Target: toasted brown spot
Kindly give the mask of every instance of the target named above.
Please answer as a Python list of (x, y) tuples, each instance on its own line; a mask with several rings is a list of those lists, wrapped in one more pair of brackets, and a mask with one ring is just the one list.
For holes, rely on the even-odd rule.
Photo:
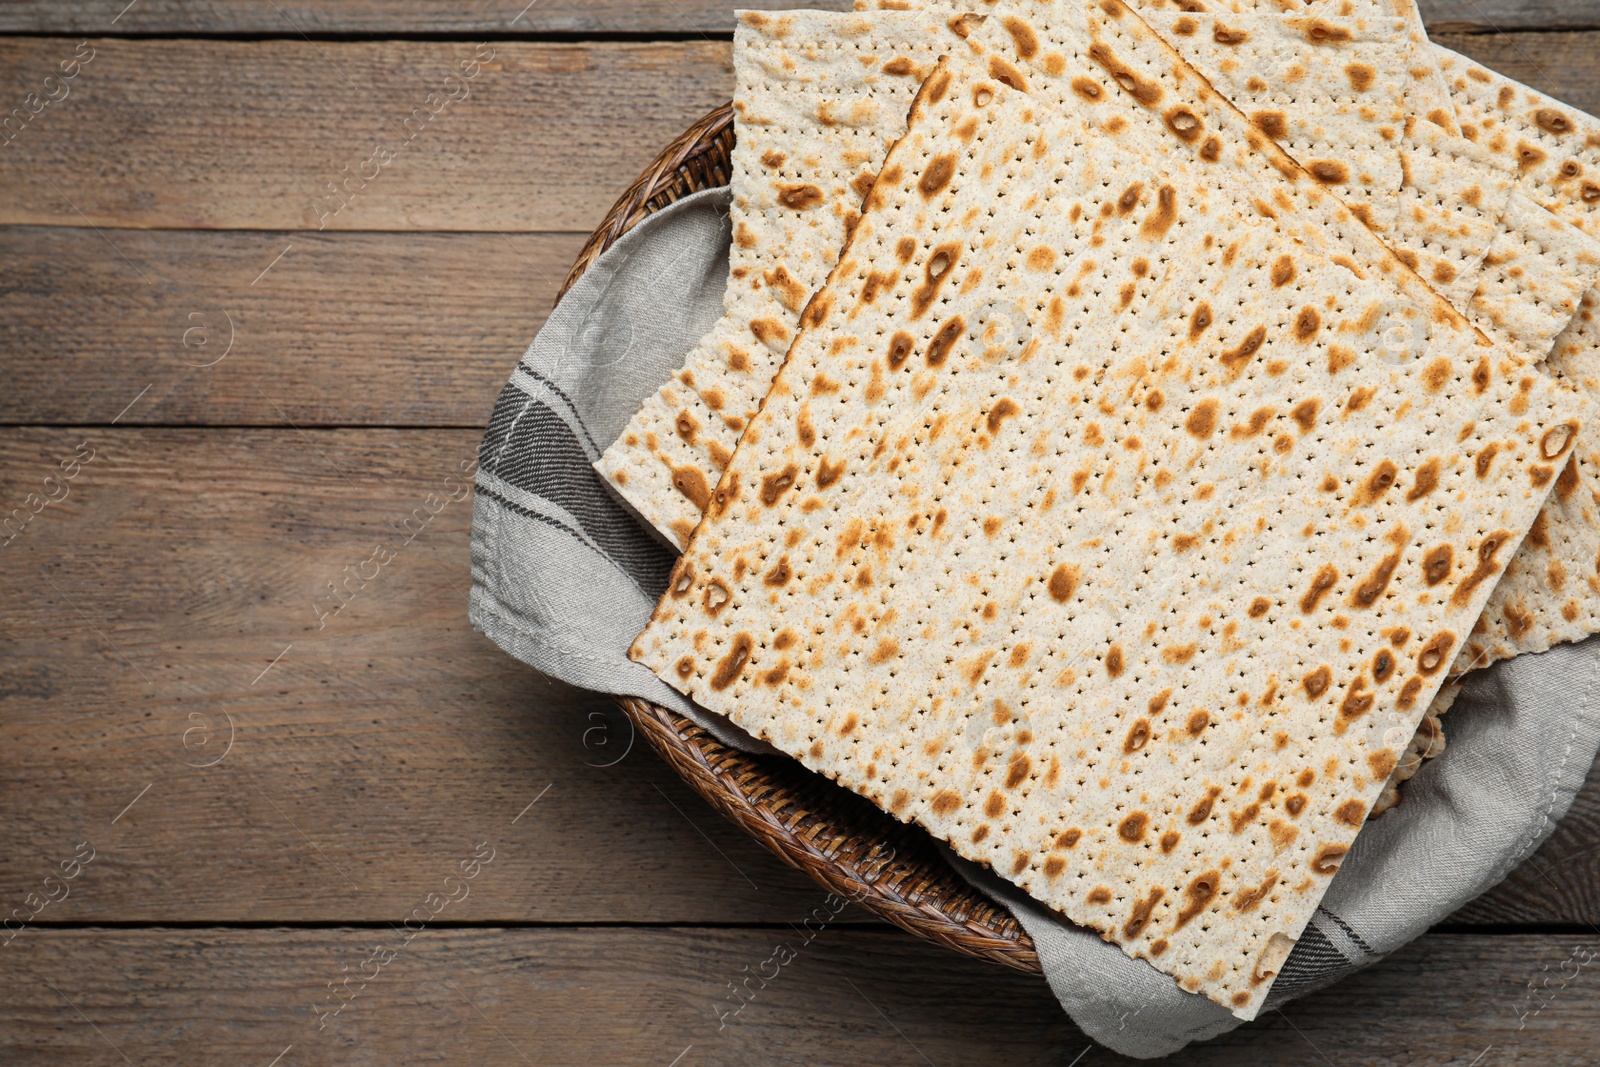
[(779, 186), (778, 200), (781, 205), (792, 210), (807, 210), (821, 204), (825, 196), (819, 186), (808, 184)]
[(966, 325), (963, 317), (958, 315), (943, 324), (930, 343), (925, 356), (925, 361), (928, 367), (935, 369), (942, 367), (955, 344), (965, 331)]
[(924, 199), (929, 199), (947, 186), (954, 174), (956, 160), (953, 154), (946, 153), (935, 157), (930, 161), (918, 182), (918, 189)]
[(1104, 91), (1100, 84), (1085, 76), (1079, 76), (1074, 78), (1070, 84), (1073, 91), (1084, 100), (1091, 102), (1096, 102), (1102, 98)]
[(1232, 896), (1232, 904), (1235, 910), (1246, 912), (1253, 910), (1266, 898), (1278, 880), (1278, 872), (1274, 870), (1269, 870), (1260, 885), (1251, 889), (1238, 891)]
[(1478, 585), (1498, 573), (1500, 567), (1496, 558), (1499, 551), (1512, 536), (1509, 531), (1498, 530), (1484, 537), (1477, 548), (1477, 563), (1474, 569), (1457, 587), (1451, 594), (1451, 603), (1458, 607), (1468, 602)]
[(1123, 651), (1119, 645), (1112, 644), (1105, 657), (1104, 662), (1108, 675), (1113, 678), (1120, 676), (1124, 669), (1124, 662)]
[(1480, 359), (1474, 368), (1471, 377), (1475, 393), (1481, 395), (1488, 387), (1490, 380), (1490, 369), (1487, 357)]
[(1101, 886), (1093, 889), (1088, 893), (1086, 899), (1088, 903), (1094, 905), (1108, 903), (1112, 898), (1112, 894), (1109, 888)]
[(934, 813), (940, 815), (946, 815), (956, 810), (962, 806), (962, 800), (959, 794), (952, 790), (945, 789), (934, 796), (931, 802), (931, 807)]
[(1207, 907), (1215, 898), (1220, 887), (1221, 875), (1218, 870), (1209, 870), (1194, 878), (1185, 889), (1186, 903), (1180, 909), (1171, 932), (1176, 932)]
[(1341, 26), (1319, 19), (1314, 19), (1305, 30), (1305, 35), (1313, 44), (1348, 42), (1353, 38), (1349, 30)]
[(909, 264), (915, 253), (918, 243), (911, 237), (901, 237), (896, 244), (896, 257), (902, 265)]
[(1384, 557), (1361, 583), (1352, 591), (1349, 601), (1352, 606), (1360, 608), (1368, 608), (1382, 596), (1401, 559), (1401, 552), (1397, 550)]
[(1308, 800), (1307, 796), (1302, 793), (1297, 793), (1286, 798), (1284, 802), (1284, 809), (1292, 816), (1297, 816), (1303, 811), (1307, 804)]
[(706, 479), (702, 472), (694, 467), (686, 466), (682, 467), (672, 467), (672, 483), (675, 489), (692, 502), (698, 510), (704, 511), (710, 499), (710, 490)]
[(1202, 301), (1195, 308), (1191, 315), (1189, 330), (1189, 338), (1193, 340), (1199, 337), (1212, 323), (1213, 319), (1211, 307), (1208, 303)]
[(1301, 308), (1296, 317), (1294, 327), (1294, 333), (1297, 340), (1307, 341), (1315, 337), (1320, 329), (1321, 321), (1320, 315), (1316, 309), (1308, 305)]
[(1018, 414), (1020, 410), (1014, 401), (1008, 398), (1002, 398), (991, 408), (986, 417), (985, 424), (990, 434), (997, 434), (1005, 420)]
[(1544, 458), (1548, 460), (1556, 460), (1567, 447), (1576, 432), (1575, 424), (1567, 423), (1549, 428), (1540, 438), (1540, 450)]
[(1121, 821), (1118, 827), (1118, 834), (1125, 842), (1136, 843), (1142, 839), (1148, 824), (1148, 815), (1141, 811), (1130, 814)]
[(1216, 43), (1227, 45), (1236, 45), (1244, 42), (1249, 36), (1248, 31), (1231, 29), (1218, 21), (1213, 30), (1213, 38)]
[(1339, 570), (1331, 564), (1325, 564), (1316, 572), (1306, 592), (1298, 602), (1302, 613), (1309, 614), (1315, 609), (1321, 599), (1336, 583), (1339, 577)]
[(1252, 618), (1258, 618), (1264, 615), (1270, 608), (1270, 602), (1267, 598), (1259, 596), (1253, 599), (1248, 609), (1248, 615)]
[(1202, 160), (1209, 163), (1215, 163), (1221, 156), (1221, 142), (1216, 136), (1206, 138), (1198, 154)]
[(1058, 602), (1064, 602), (1071, 598), (1078, 584), (1080, 572), (1076, 565), (1066, 564), (1058, 564), (1054, 569), (1049, 579), (1047, 588), (1050, 596)]
[(1276, 141), (1281, 141), (1287, 137), (1287, 119), (1282, 111), (1263, 111), (1253, 112), (1249, 119), (1253, 125), (1270, 138)]
[(1207, 795), (1195, 804), (1187, 815), (1185, 820), (1191, 825), (1198, 825), (1205, 822), (1211, 814), (1214, 802), (1221, 791), (1220, 787), (1212, 787), (1207, 789)]
[(1151, 732), (1149, 719), (1140, 718), (1131, 726), (1124, 743), (1124, 753), (1131, 754), (1143, 748), (1150, 738)]
[(1192, 143), (1199, 139), (1203, 131), (1203, 125), (1200, 119), (1189, 109), (1180, 105), (1169, 109), (1164, 113), (1163, 118), (1167, 128), (1186, 143)]
[(1371, 670), (1376, 683), (1381, 684), (1387, 681), (1393, 674), (1397, 665), (1397, 659), (1389, 649), (1380, 649), (1373, 658)]
[(1143, 105), (1149, 107), (1159, 101), (1163, 92), (1158, 84), (1141, 76), (1121, 62), (1103, 41), (1097, 41), (1090, 46), (1089, 57), (1108, 70), (1119, 85)]
[(1006, 789), (1014, 789), (1027, 777), (1031, 769), (1031, 759), (1025, 754), (1019, 753), (1013, 757), (1008, 766), (1005, 782)]
[(819, 489), (828, 489), (837, 482), (844, 472), (846, 465), (843, 459), (831, 463), (825, 456), (818, 463), (816, 479), (816, 484)]
[(1526, 142), (1519, 142), (1516, 151), (1517, 164), (1520, 170), (1530, 169), (1540, 164), (1547, 158), (1547, 154), (1541, 149)]
[(789, 582), (792, 577), (792, 572), (787, 555), (783, 555), (777, 562), (763, 577), (763, 583), (768, 586), (781, 587)]
[(1059, 856), (1049, 856), (1043, 865), (1043, 871), (1046, 876), (1053, 878), (1057, 877), (1065, 870), (1066, 862), (1064, 858)]
[(1276, 260), (1271, 269), (1270, 277), (1274, 287), (1281, 287), (1287, 284), (1297, 276), (1297, 270), (1293, 261), (1289, 256), (1283, 255)]
[(1332, 875), (1337, 871), (1342, 860), (1348, 850), (1347, 846), (1332, 845), (1321, 848), (1311, 862), (1311, 867), (1314, 872), (1324, 875)]
[(1164, 889), (1157, 887), (1152, 889), (1147, 897), (1135, 903), (1128, 919), (1122, 927), (1123, 936), (1130, 939), (1139, 935), (1148, 923), (1152, 912), (1164, 895)]
[(1555, 491), (1558, 499), (1564, 502), (1569, 499), (1578, 486), (1577, 455), (1571, 455), (1557, 477)]
[(1187, 718), (1185, 725), (1185, 732), (1192, 737), (1198, 737), (1210, 723), (1209, 713), (1203, 710), (1198, 710), (1191, 713)]
[(890, 60), (881, 67), (884, 73), (894, 76), (906, 76), (915, 73), (916, 68), (908, 58), (902, 56)]
[(961, 253), (961, 246), (954, 242), (946, 242), (934, 247), (930, 253), (924, 269), (924, 281), (913, 291), (911, 299), (913, 318), (920, 318), (935, 299), (944, 281), (950, 274)]
[(1398, 473), (1395, 463), (1384, 458), (1364, 482), (1356, 495), (1356, 504), (1369, 504), (1382, 497), (1395, 483)]
[(1424, 462), (1417, 470), (1412, 488), (1407, 492), (1405, 498), (1407, 502), (1413, 502), (1432, 492), (1438, 486), (1440, 466), (1440, 461), (1436, 456)]
[(906, 361), (913, 352), (914, 342), (912, 336), (904, 331), (898, 331), (891, 336), (887, 357), (887, 362), (890, 370), (898, 370)]
[(1455, 635), (1450, 631), (1442, 631), (1427, 642), (1417, 654), (1417, 669), (1424, 675), (1433, 675), (1448, 663), (1448, 656), (1455, 646)]
[(1306, 675), (1302, 681), (1302, 685), (1310, 699), (1315, 700), (1320, 698), (1331, 686), (1332, 676), (1331, 670), (1327, 665), (1323, 665)]
[(749, 659), (753, 644), (751, 634), (740, 632), (735, 638), (729, 650), (718, 662), (710, 683), (713, 689), (720, 691), (729, 687), (738, 677)]
[(1249, 332), (1237, 347), (1221, 352), (1220, 361), (1232, 374), (1237, 375), (1243, 367), (1261, 347), (1265, 339), (1266, 331), (1264, 326), (1258, 325)]
[(761, 498), (764, 505), (771, 506), (776, 502), (783, 492), (793, 485), (797, 471), (795, 464), (789, 464), (781, 472), (764, 477), (762, 481)]
[(1215, 399), (1205, 399), (1193, 409), (1185, 421), (1185, 427), (1190, 434), (1201, 439), (1206, 439), (1214, 432), (1217, 422), (1218, 404)]
[(1403, 685), (1396, 702), (1398, 707), (1402, 710), (1409, 710), (1415, 706), (1416, 700), (1423, 685), (1423, 678), (1413, 676)]
[(1159, 238), (1165, 234), (1175, 221), (1177, 216), (1176, 191), (1171, 185), (1163, 185), (1157, 192), (1157, 207), (1148, 214), (1140, 226), (1140, 235), (1149, 239)]
[(1349, 685), (1339, 707), (1339, 715), (1341, 719), (1353, 719), (1371, 710), (1375, 699), (1372, 693), (1364, 692), (1366, 680), (1358, 675)]
[(1352, 87), (1358, 91), (1366, 91), (1374, 83), (1376, 71), (1369, 65), (1358, 63), (1350, 63), (1344, 69)]
[(1481, 480), (1487, 477), (1500, 446), (1497, 442), (1490, 442), (1475, 456), (1474, 465), (1476, 476)]
[(991, 56), (988, 66), (988, 73), (990, 77), (1020, 92), (1025, 92), (1029, 89), (1026, 80), (1020, 71), (1014, 66), (995, 55)]
[(1032, 28), (1024, 21), (1013, 16), (1006, 16), (1002, 21), (1003, 26), (1011, 37), (1016, 47), (1017, 54), (1024, 60), (1030, 59), (1038, 52), (1038, 40)]
[(1326, 185), (1346, 183), (1349, 179), (1349, 171), (1347, 166), (1340, 162), (1332, 160), (1313, 160), (1306, 168), (1313, 178), (1319, 182)]

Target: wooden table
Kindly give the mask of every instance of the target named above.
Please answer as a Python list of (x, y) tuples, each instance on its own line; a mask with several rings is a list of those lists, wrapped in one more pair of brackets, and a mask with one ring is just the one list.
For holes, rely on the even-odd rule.
[[(16, 908), (0, 958), (0, 1063), (541, 1064), (1111, 1063), (1065, 1019), (1042, 982), (941, 952), (847, 910), (809, 936), (799, 925), (824, 895), (718, 819), (640, 743), (607, 700), (546, 680), (499, 651), (467, 625), (469, 499), (458, 478), (514, 359), (539, 327), (584, 234), (657, 147), (730, 93), (731, 8), (717, 0), (505, 0), (444, 6), (416, 0), (9, 1), (0, 7), (0, 93), (27, 112), (0, 146), (0, 511), (52, 498), (0, 548), (0, 751), (4, 751), (0, 911)], [(1600, 833), (1600, 775), (1551, 839), (1503, 885), (1379, 967), (1174, 1059), (1181, 1064), (1580, 1064), (1600, 1059)], [(1446, 44), (1589, 111), (1600, 112), (1600, 7), (1592, 0), (1431, 0), (1426, 13)], [(771, 970), (779, 944), (795, 954), (737, 1015), (730, 985)]]

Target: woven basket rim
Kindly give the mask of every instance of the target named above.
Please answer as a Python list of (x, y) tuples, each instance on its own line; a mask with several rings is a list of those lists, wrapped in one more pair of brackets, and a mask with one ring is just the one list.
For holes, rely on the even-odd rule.
[[(635, 728), (682, 778), (711, 805), (789, 865), (803, 871), (826, 890), (860, 905), (864, 910), (922, 938), (964, 954), (1035, 975), (1043, 973), (1033, 942), (1014, 917), (964, 880), (944, 859), (930, 835), (893, 817), (790, 757), (752, 754), (724, 745), (706, 730), (680, 714), (638, 698), (617, 696), (616, 700)], [(714, 108), (662, 149), (613, 206), (585, 244), (556, 297), (557, 302), (607, 248), (640, 221), (690, 193), (729, 183), (735, 134), (731, 102)]]

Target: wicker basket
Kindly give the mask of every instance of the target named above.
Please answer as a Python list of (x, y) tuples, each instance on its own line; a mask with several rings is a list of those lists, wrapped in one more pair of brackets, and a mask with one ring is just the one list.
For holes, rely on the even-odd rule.
[[(869, 912), (934, 943), (1029, 973), (1042, 974), (1032, 942), (1013, 917), (966, 884), (944, 861), (925, 832), (895, 820), (871, 804), (787, 757), (751, 755), (725, 746), (693, 722), (664, 708), (633, 698), (617, 698), (637, 730), (683, 778), (714, 807), (788, 864), (805, 872), (826, 889), (859, 903)], [(710, 112), (665, 148), (617, 201), (580, 253), (557, 298), (622, 234), (651, 213), (695, 191), (728, 183), (734, 136), (731, 105)]]

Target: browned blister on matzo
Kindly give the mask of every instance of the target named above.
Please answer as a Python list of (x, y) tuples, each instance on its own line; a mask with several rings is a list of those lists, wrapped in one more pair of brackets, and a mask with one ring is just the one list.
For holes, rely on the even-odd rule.
[[(772, 390), (744, 436), (633, 655), (685, 693), (1008, 878), (1042, 901), (1243, 1016), (1252, 1017), (1416, 729), (1461, 640), (1547, 493), (1529, 475), (1552, 442), (1572, 438), (1586, 405), (1541, 377), (1521, 393), (1521, 362), (1487, 343), (1126, 10), (1113, 3), (1104, 17), (1067, 7), (1008, 31), (1063, 93), (991, 51), (975, 67), (949, 61), (926, 82), (829, 283), (816, 296)], [(1464, 430), (1504, 442), (1502, 461), (1482, 478), (1456, 442)]]
[(961, 46), (962, 22), (950, 14), (898, 13), (860, 15), (797, 10), (780, 14), (741, 12), (734, 44), (736, 82), (731, 221), (733, 234), (724, 315), (687, 358), (684, 368), (646, 403), (595, 467), (646, 521), (679, 548), (685, 543), (749, 419), (759, 406), (795, 333), (801, 310), (827, 276), (889, 145), (903, 132), (906, 108), (940, 54)]

